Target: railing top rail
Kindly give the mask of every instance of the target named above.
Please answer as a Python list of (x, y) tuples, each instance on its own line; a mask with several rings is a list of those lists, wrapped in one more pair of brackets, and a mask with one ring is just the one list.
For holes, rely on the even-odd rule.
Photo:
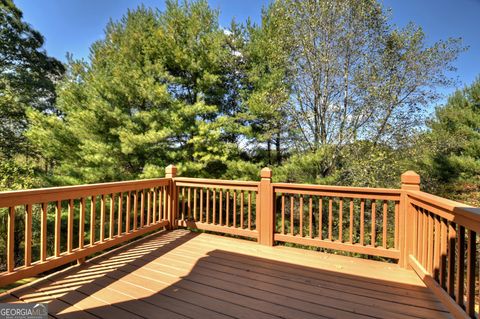
[(374, 188), (351, 187), (322, 185), (302, 184), (278, 183), (272, 183), (275, 193), (301, 194), (304, 195), (315, 195), (335, 197), (354, 198), (361, 198), (375, 200), (392, 200), (399, 201), (402, 191), (398, 189)]
[(435, 207), (453, 215), (459, 215), (475, 221), (480, 222), (480, 208), (478, 208), (465, 204), (451, 200), (431, 194), (425, 192), (419, 191), (408, 190), (407, 193), (410, 197), (417, 200), (426, 205)]
[(126, 181), (91, 184), (68, 186), (54, 187), (13, 191), (0, 192), (0, 207), (6, 207), (19, 205), (32, 204), (55, 201), (94, 195), (122, 192), (140, 189), (167, 185), (170, 179), (166, 178), (157, 178), (155, 179), (136, 180)]
[(306, 184), (284, 183), (272, 183), (274, 188), (285, 189), (291, 189), (314, 190), (318, 190), (333, 191), (349, 193), (355, 193), (378, 194), (388, 194), (401, 195), (401, 189), (378, 188), (360, 187), (338, 186), (324, 185)]
[(252, 181), (235, 181), (231, 180), (211, 179), (198, 178), (180, 177), (174, 177), (177, 186), (189, 186), (204, 187), (221, 186), (222, 188), (226, 188), (230, 187), (238, 189), (247, 189), (245, 190), (253, 189), (257, 189), (260, 182)]

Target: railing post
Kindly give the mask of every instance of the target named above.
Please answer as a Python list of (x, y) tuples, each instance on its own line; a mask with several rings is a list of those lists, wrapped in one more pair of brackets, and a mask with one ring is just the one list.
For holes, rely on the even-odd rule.
[[(263, 245), (273, 246), (274, 238), (274, 218), (273, 195), (273, 191), (271, 182), (272, 178), (272, 173), (271, 169), (267, 168), (263, 168), (260, 173), (261, 179), (259, 187), (259, 198), (260, 202), (259, 217), (259, 221), (260, 221), (258, 229), (259, 233), (259, 243)], [(258, 215), (257, 218), (258, 221)]]
[(176, 186), (174, 178), (176, 177), (177, 169), (174, 165), (170, 165), (165, 168), (165, 177), (170, 179), (169, 184), (167, 195), (167, 206), (169, 225), (169, 229), (173, 229), (177, 228), (176, 213), (177, 202), (176, 197)]
[(414, 236), (417, 236), (414, 232), (415, 218), (416, 217), (414, 209), (410, 203), (409, 198), (406, 192), (408, 190), (420, 190), (420, 176), (413, 171), (407, 171), (401, 175), (401, 187), (402, 191), (400, 203), (400, 210), (401, 214), (400, 219), (400, 232), (401, 236), (400, 241), (400, 258), (399, 263), (401, 267), (408, 268), (409, 262), (409, 256), (413, 251)]

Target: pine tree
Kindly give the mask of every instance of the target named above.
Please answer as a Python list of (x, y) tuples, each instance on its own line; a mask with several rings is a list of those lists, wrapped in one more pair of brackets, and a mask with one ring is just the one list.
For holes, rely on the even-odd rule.
[(426, 158), (423, 164), (423, 168), (429, 181), (428, 187), (440, 195), (444, 195), (448, 193), (450, 197), (454, 196), (462, 200), (479, 206), (480, 182), (480, 77), (474, 83), (462, 90), (458, 90), (450, 96), (446, 104), (436, 108), (435, 115), (428, 123), (430, 131), (426, 137), (429, 146)]
[(110, 22), (106, 29), (105, 37), (91, 46), (91, 62), (70, 61), (67, 77), (58, 88), (58, 107), (62, 114), (45, 115), (33, 110), (29, 115), (34, 125), (28, 135), (45, 157), (56, 164), (50, 182), (65, 184), (85, 182), (93, 182), (161, 176), (166, 165), (176, 163), (183, 175), (221, 176), (227, 168), (225, 163), (236, 154), (236, 144), (226, 138), (225, 124), (227, 116), (235, 112), (235, 106), (228, 98), (232, 93), (229, 87), (227, 61), (232, 55), (227, 46), (227, 36), (218, 24), (218, 12), (209, 8), (205, 1), (180, 3), (167, 0), (166, 11), (160, 12), (143, 7), (130, 11), (118, 22)]

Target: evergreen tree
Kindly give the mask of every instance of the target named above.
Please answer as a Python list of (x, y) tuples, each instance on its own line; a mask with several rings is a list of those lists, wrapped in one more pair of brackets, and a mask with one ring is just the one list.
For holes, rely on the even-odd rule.
[(422, 168), (428, 183), (426, 187), (440, 195), (446, 195), (466, 201), (478, 206), (480, 202), (480, 102), (480, 77), (474, 83), (462, 90), (458, 90), (450, 96), (446, 104), (437, 108), (434, 117), (427, 123), (431, 131), (425, 137), (425, 143), (429, 145), (427, 155), (423, 163)]
[(229, 140), (225, 129), (229, 117), (237, 112), (231, 78), (232, 68), (227, 67), (227, 61), (234, 56), (228, 46), (228, 35), (219, 27), (217, 11), (210, 9), (205, 1), (180, 3), (168, 0), (165, 12), (159, 12), (143, 7), (130, 11), (118, 22), (110, 22), (106, 29), (105, 37), (91, 46), (90, 63), (71, 60), (66, 78), (58, 88), (59, 95), (58, 107), (62, 114), (45, 115), (33, 110), (29, 115), (34, 125), (28, 135), (45, 157), (56, 163), (52, 183), (72, 183), (129, 179), (143, 177), (161, 176), (165, 166), (171, 163), (179, 164), (181, 170), (185, 175), (221, 176), (228, 167), (224, 164), (237, 153), (236, 140)]

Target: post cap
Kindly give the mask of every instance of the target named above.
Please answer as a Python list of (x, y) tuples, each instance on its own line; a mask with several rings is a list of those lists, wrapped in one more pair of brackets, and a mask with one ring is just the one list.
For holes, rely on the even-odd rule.
[(269, 180), (272, 176), (272, 170), (270, 168), (266, 167), (262, 169), (260, 173), (260, 177), (263, 179), (264, 178), (269, 178)]
[(405, 188), (419, 190), (420, 188), (420, 177), (416, 172), (409, 170), (402, 174), (401, 177), (402, 188)]
[(177, 170), (176, 166), (175, 166), (171, 164), (172, 165), (168, 165), (165, 169), (166, 178), (167, 177), (175, 177), (177, 172)]

